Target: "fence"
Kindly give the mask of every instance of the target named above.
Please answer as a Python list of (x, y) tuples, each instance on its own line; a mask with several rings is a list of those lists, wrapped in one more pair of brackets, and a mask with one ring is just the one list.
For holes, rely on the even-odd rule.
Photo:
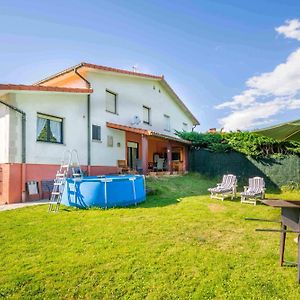
[(246, 184), (249, 177), (258, 176), (264, 177), (268, 187), (278, 188), (288, 184), (292, 181), (296, 182), (300, 182), (300, 175), (299, 171), (300, 161), (300, 157), (295, 155), (286, 156), (281, 158), (264, 158), (256, 160), (248, 157), (240, 153), (235, 152), (223, 153), (218, 153), (212, 152), (202, 149), (199, 150), (191, 148), (189, 156), (189, 171), (198, 172), (206, 175), (210, 177), (221, 177), (223, 174), (230, 173), (234, 174), (238, 176), (240, 186)]

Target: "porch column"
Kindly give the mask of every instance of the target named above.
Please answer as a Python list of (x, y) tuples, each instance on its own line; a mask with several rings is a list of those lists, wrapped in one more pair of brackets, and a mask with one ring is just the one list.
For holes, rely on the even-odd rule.
[(142, 165), (143, 173), (145, 176), (148, 172), (148, 137), (146, 135), (142, 135)]
[(168, 141), (167, 148), (167, 168), (170, 173), (172, 173), (172, 146), (170, 141)]

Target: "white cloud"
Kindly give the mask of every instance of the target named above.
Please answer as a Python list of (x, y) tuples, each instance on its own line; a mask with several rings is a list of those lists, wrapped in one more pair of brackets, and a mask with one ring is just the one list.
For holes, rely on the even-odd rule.
[(250, 105), (255, 102), (255, 91), (253, 90), (245, 90), (241, 95), (237, 95), (233, 97), (233, 101), (229, 101), (219, 104), (214, 108), (221, 109), (229, 107), (227, 108), (237, 109), (245, 107)]
[[(249, 78), (246, 82), (247, 89), (240, 94), (233, 97), (232, 100), (219, 104), (215, 108), (220, 109), (229, 108), (231, 111), (229, 115), (219, 120), (220, 125), (226, 130), (234, 130), (238, 129), (243, 130), (253, 128), (257, 126), (269, 123), (269, 118), (276, 115), (281, 111), (300, 108), (300, 101), (297, 97), (300, 92), (300, 48), (290, 54), (285, 62), (276, 66), (273, 71)], [(300, 41), (300, 21), (296, 19), (285, 22), (286, 24), (277, 28), (275, 30), (286, 37), (297, 39)]]
[(300, 91), (300, 48), (295, 51), (288, 57), (286, 62), (278, 65), (273, 71), (268, 73), (264, 73), (259, 76), (255, 76), (251, 78), (246, 82), (247, 86), (257, 91), (257, 94), (262, 95), (273, 95), (277, 96), (294, 95)]
[(289, 38), (296, 39), (300, 41), (300, 21), (297, 19), (293, 19), (291, 20), (287, 20), (284, 25), (281, 26), (274, 29), (278, 32), (278, 33), (283, 35), (287, 38)]
[(230, 130), (244, 130), (261, 125), (267, 124), (272, 120), (268, 120), (268, 118), (275, 115), (285, 108), (285, 100), (279, 98), (274, 100), (263, 103), (256, 103), (248, 107), (241, 110), (237, 110), (233, 112), (227, 116), (219, 120), (220, 125), (227, 131)]

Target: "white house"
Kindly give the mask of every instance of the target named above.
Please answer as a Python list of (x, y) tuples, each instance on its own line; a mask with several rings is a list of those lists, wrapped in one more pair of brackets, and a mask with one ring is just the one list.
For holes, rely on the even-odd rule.
[(135, 169), (139, 164), (144, 173), (155, 169), (158, 156), (166, 161), (165, 168), (170, 171), (185, 171), (187, 167), (187, 142), (180, 139), (175, 135), (175, 131), (191, 131), (194, 126), (200, 124), (197, 120), (175, 93), (162, 76), (156, 76), (85, 63), (81, 63), (32, 85), (18, 85), (0, 84), (0, 204), (19, 202), (26, 189), (26, 182), (33, 180), (38, 181), (54, 178), (65, 149), (77, 149), (81, 165), (89, 175), (94, 175), (118, 172), (118, 161), (126, 161), (129, 167)]

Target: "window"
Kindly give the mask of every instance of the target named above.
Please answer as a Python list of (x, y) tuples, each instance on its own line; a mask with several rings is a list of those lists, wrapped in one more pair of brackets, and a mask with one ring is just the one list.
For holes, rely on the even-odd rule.
[(184, 131), (188, 131), (188, 124), (187, 123), (183, 123), (182, 130)]
[(54, 143), (58, 143), (62, 144), (63, 142), (63, 119), (57, 117), (41, 114), (38, 113), (37, 118), (37, 141), (49, 142)]
[(99, 141), (101, 141), (101, 126), (96, 125), (92, 125), (92, 140)]
[(106, 91), (106, 111), (109, 112), (116, 114), (117, 112), (117, 96), (116, 94), (111, 92), (107, 90)]
[(143, 123), (148, 124), (150, 124), (150, 111), (151, 109), (149, 107), (143, 106)]
[(167, 131), (171, 131), (170, 120), (170, 116), (166, 115), (164, 115), (164, 125), (165, 123), (164, 128), (164, 130)]
[(172, 152), (172, 160), (175, 161), (180, 161), (180, 152)]

